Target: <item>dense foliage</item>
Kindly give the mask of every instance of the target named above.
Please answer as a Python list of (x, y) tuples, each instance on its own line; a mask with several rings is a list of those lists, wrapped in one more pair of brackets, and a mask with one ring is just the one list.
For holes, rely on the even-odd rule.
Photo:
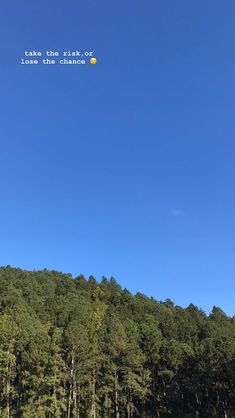
[(227, 317), (221, 309), (215, 306), (209, 316), (192, 304), (184, 310), (169, 300), (162, 303), (138, 293), (134, 296), (119, 286), (112, 277), (109, 281), (104, 277), (99, 284), (93, 276), (86, 280), (82, 275), (74, 279), (70, 275), (46, 270), (29, 272), (7, 266), (0, 268), (0, 417), (50, 418), (55, 417), (127, 418), (134, 417), (217, 417), (235, 417), (235, 318)]

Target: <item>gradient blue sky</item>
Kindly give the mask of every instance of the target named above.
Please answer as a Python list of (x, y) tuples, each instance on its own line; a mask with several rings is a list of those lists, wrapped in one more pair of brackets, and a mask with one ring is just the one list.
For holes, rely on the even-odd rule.
[[(114, 276), (123, 286), (134, 292), (139, 291), (160, 300), (171, 298), (177, 305), (186, 306), (192, 302), (209, 312), (213, 305), (218, 305), (232, 316), (235, 312), (235, 197), (234, 193), (235, 169), (235, 0), (222, 1), (156, 0), (95, 1), (91, 0), (2, 0), (0, 8), (1, 56), (0, 74), (1, 78), (0, 171), (0, 264), (16, 266), (26, 269), (54, 269), (76, 275)], [(95, 50), (99, 62), (96, 66), (32, 67), (20, 65), (19, 60), (23, 52), (30, 49), (41, 50)]]

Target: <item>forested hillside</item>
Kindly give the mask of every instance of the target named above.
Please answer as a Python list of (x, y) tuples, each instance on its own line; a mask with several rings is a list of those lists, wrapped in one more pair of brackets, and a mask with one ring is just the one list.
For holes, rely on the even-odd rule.
[(50, 418), (55, 417), (80, 418), (181, 417), (217, 417), (235, 417), (235, 319), (226, 316), (221, 309), (215, 306), (209, 316), (192, 304), (184, 310), (169, 300), (162, 303), (138, 293), (134, 296), (127, 290), (120, 287), (115, 280), (103, 278), (99, 284), (92, 276), (87, 280), (82, 276), (73, 279), (70, 275), (45, 270), (28, 272), (9, 267), (1, 267), (0, 275), (0, 417)]

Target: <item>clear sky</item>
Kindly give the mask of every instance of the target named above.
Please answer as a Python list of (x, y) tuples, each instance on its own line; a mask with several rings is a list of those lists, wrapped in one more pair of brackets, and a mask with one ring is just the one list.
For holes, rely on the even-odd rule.
[[(1, 57), (0, 134), (0, 264), (30, 269), (48, 268), (79, 275), (114, 276), (123, 287), (163, 300), (170, 297), (177, 305), (186, 306), (192, 302), (208, 312), (216, 304), (233, 316), (235, 312), (235, 193), (235, 5), (234, 0), (168, 0), (123, 0), (119, 1), (101, 0), (2, 0), (0, 8)], [(97, 66), (21, 66), (20, 58), (24, 50), (94, 50), (98, 60)]]

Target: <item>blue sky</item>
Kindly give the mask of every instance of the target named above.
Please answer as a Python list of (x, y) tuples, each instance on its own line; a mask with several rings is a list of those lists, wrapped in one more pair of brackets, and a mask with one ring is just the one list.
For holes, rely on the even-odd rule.
[[(234, 297), (235, 287), (235, 197), (234, 193), (235, 125), (235, 1), (200, 0), (158, 1), (125, 0), (120, 2), (81, 0), (43, 0), (39, 2), (11, 0), (2, 0), (0, 14), (1, 54), (0, 195), (0, 264), (30, 269), (47, 268), (77, 274), (114, 277), (125, 287), (134, 292), (139, 291), (160, 300), (171, 298), (177, 305), (186, 306), (192, 302), (208, 312), (217, 304), (231, 316), (235, 313)], [(97, 66), (21, 66), (20, 59), (24, 50), (94, 50), (98, 60)]]

